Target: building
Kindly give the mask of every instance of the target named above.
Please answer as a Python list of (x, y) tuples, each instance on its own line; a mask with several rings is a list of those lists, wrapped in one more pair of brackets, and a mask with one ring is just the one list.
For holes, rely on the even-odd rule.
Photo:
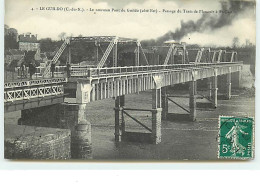
[(5, 57), (4, 62), (5, 60), (5, 64), (9, 65), (12, 61), (16, 60), (19, 61), (24, 58), (25, 54), (25, 52), (17, 49), (8, 49), (10, 50), (6, 50), (4, 55)]
[(28, 34), (23, 34), (19, 35), (18, 39), (19, 41), (19, 50), (26, 51), (38, 51), (40, 54), (40, 44), (37, 39), (37, 35), (33, 35), (30, 33), (26, 33)]
[(47, 64), (48, 66), (48, 61), (49, 61), (47, 57), (46, 53), (37, 53), (37, 51), (34, 57), (35, 61), (41, 65), (39, 66), (46, 67)]

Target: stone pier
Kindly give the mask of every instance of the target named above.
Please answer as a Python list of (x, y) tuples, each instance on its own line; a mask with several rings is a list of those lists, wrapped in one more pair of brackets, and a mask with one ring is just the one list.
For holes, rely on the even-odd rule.
[(196, 119), (196, 104), (197, 88), (197, 83), (196, 81), (193, 81), (189, 82), (189, 90), (190, 96), (189, 101), (190, 113), (190, 117), (191, 121), (195, 121)]
[[(125, 132), (125, 124), (123, 120), (124, 119), (120, 119), (121, 114), (123, 114), (122, 111), (123, 106), (124, 108), (125, 102), (125, 96), (123, 95), (124, 96), (120, 96), (116, 97), (115, 102), (115, 109), (114, 107), (115, 113), (115, 141), (117, 142), (121, 141), (121, 136), (123, 136)], [(121, 122), (121, 126), (120, 124)], [(121, 134), (120, 132), (121, 130)]]
[(60, 118), (61, 126), (67, 128), (71, 129), (71, 155), (72, 159), (91, 159), (92, 157), (92, 153), (91, 132), (91, 125), (86, 119), (86, 104), (74, 104), (63, 103), (62, 108), (60, 112)]
[(213, 108), (217, 108), (218, 104), (217, 103), (218, 96), (217, 98), (218, 94), (218, 85), (217, 87), (218, 79), (216, 75), (210, 78), (212, 78), (212, 104)]
[(153, 108), (152, 115), (152, 142), (155, 144), (157, 144), (161, 142), (161, 117), (162, 111), (161, 92), (161, 88), (157, 88), (152, 90), (152, 110)]
[(241, 78), (242, 72), (240, 71), (236, 71), (238, 72), (234, 72), (231, 74), (232, 78), (232, 88), (239, 89), (240, 88)]
[(231, 72), (227, 74), (226, 75), (226, 91), (225, 95), (227, 100), (231, 99)]
[(70, 129), (71, 133), (71, 159), (91, 159), (92, 157), (91, 129), (91, 123), (87, 122), (87, 117), (86, 110), (87, 104), (90, 100), (90, 94), (91, 88), (89, 84), (81, 81), (77, 83), (76, 98), (76, 103), (64, 103), (47, 106), (30, 109), (22, 110), (21, 114), (21, 118), (19, 121), (19, 125), (27, 125), (43, 127), (58, 128)]
[(162, 87), (161, 89), (162, 99), (161, 97), (162, 101), (162, 118), (163, 120), (167, 120), (168, 110), (168, 98), (167, 91), (167, 87)]
[(76, 104), (67, 104), (67, 105), (69, 109), (65, 112), (64, 116), (65, 118), (65, 114), (67, 115), (71, 114), (72, 115), (63, 120), (66, 122), (67, 121), (71, 118), (70, 122), (74, 122), (73, 127), (71, 127), (71, 155), (72, 159), (92, 159), (92, 155), (91, 128), (91, 124), (87, 119), (86, 109), (87, 105), (90, 101), (90, 93), (92, 89), (91, 85), (83, 80), (79, 80), (77, 83), (76, 98)]
[(209, 78), (207, 80), (207, 91), (208, 89), (207, 93), (208, 92), (207, 96), (210, 101), (212, 98), (212, 80), (213, 79)]

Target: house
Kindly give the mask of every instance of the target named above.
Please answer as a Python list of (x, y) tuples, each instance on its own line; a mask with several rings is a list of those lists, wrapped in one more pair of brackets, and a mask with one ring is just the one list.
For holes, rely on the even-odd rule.
[(36, 66), (40, 66), (39, 65), (40, 62), (36, 60), (35, 61), (35, 56), (37, 52), (35, 51), (28, 51), (26, 52), (25, 53), (25, 57), (24, 57), (26, 65), (28, 66), (30, 62), (36, 62)]
[(25, 52), (17, 49), (8, 49), (10, 50), (6, 50), (4, 54), (4, 60), (6, 65), (9, 65), (12, 61), (17, 60), (15, 61), (19, 61), (24, 58), (25, 54)]
[(47, 57), (46, 53), (39, 53), (41, 54), (36, 53), (35, 56), (35, 62), (36, 60), (39, 64), (40, 62), (40, 66), (45, 67), (46, 67), (47, 64), (48, 66), (48, 61), (49, 61)]
[(13, 69), (16, 67), (20, 66), (22, 62), (25, 62), (26, 66), (27, 65), (32, 61), (34, 61), (36, 65), (37, 66), (41, 65), (42, 66), (46, 66), (47, 62), (48, 64), (48, 59), (46, 53), (38, 53), (38, 51), (23, 51), (16, 49), (9, 49), (11, 50), (6, 50), (4, 55), (5, 57), (4, 61), (5, 61), (6, 70), (7, 69)]
[(46, 63), (48, 60), (46, 53), (40, 53), (40, 57), (43, 63)]
[(28, 34), (22, 34), (18, 36), (18, 38), (19, 50), (26, 51), (35, 51), (39, 50), (40, 52), (40, 44), (37, 39), (37, 35), (33, 35), (30, 33), (26, 33)]

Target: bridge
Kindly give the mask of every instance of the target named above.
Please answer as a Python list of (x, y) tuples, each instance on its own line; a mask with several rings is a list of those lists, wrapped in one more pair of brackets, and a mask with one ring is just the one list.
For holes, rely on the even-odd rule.
[(43, 79), (25, 80), (9, 82), (4, 82), (4, 104), (5, 112), (10, 112), (27, 109), (44, 106), (60, 103), (64, 102), (64, 85), (67, 81), (67, 78), (50, 78), (48, 79)]
[(120, 67), (102, 68), (98, 68), (80, 69), (73, 71), (72, 77), (67, 88), (77, 89), (77, 103), (87, 103), (98, 100), (120, 96), (133, 93), (138, 93), (142, 91), (164, 87), (197, 80), (223, 75), (239, 71), (241, 68), (241, 63), (237, 62), (238, 63), (209, 63), (191, 64), (163, 65), (141, 66)]
[[(91, 148), (91, 125), (87, 120), (85, 109), (89, 102), (110, 98), (115, 98), (115, 140), (118, 142), (122, 140), (136, 136), (136, 133), (130, 133), (125, 131), (125, 126), (124, 115), (129, 117), (149, 132), (147, 136), (151, 142), (157, 144), (161, 142), (161, 119), (167, 119), (168, 109), (169, 94), (167, 92), (167, 87), (178, 84), (189, 83), (189, 111), (175, 102), (175, 104), (185, 110), (192, 121), (196, 120), (197, 81), (207, 78), (207, 84), (208, 98), (212, 104), (212, 107), (217, 107), (218, 83), (218, 76), (225, 76), (226, 90), (225, 98), (230, 99), (231, 95), (231, 73), (239, 72), (242, 67), (242, 62), (237, 62), (236, 57), (237, 53), (235, 51), (215, 50), (208, 48), (187, 48), (185, 43), (168, 42), (165, 46), (156, 46), (152, 48), (153, 56), (160, 50), (167, 50), (163, 52), (165, 58), (159, 60), (160, 54), (158, 60), (150, 59), (138, 40), (115, 37), (72, 37), (66, 39), (59, 50), (46, 67), (37, 69), (38, 72), (30, 79), (23, 79), (19, 78), (9, 81), (5, 81), (4, 92), (4, 102), (5, 112), (10, 112), (20, 110), (22, 111), (21, 120), (22, 124), (31, 124), (41, 126), (42, 118), (48, 114), (51, 118), (50, 110), (57, 113), (51, 122), (60, 122), (49, 126), (56, 127), (69, 128), (75, 134), (75, 138), (83, 140), (88, 140), (87, 148)], [(81, 41), (95, 44), (97, 53), (102, 51), (102, 56), (96, 55), (96, 66), (73, 66), (69, 71), (70, 74), (68, 79), (65, 66), (56, 66), (56, 72), (54, 72), (54, 77), (51, 77), (51, 63), (56, 63), (67, 46), (67, 63), (71, 63), (71, 47), (73, 42), (79, 42)], [(148, 90), (152, 90), (152, 104), (151, 109), (142, 109), (125, 107), (125, 100), (124, 96), (128, 94), (137, 93)], [(148, 127), (129, 114), (128, 111), (147, 111), (152, 113), (152, 128)], [(133, 62), (129, 65), (119, 60), (119, 47), (123, 47), (129, 45), (134, 48), (132, 52), (134, 56)], [(64, 102), (65, 95), (76, 99), (76, 103), (70, 104)], [(85, 155), (83, 151), (73, 154), (72, 150), (72, 154), (76, 158), (88, 158), (89, 155)], [(84, 130), (87, 133), (83, 136), (79, 134), (78, 125), (85, 125)], [(193, 58), (188, 53), (196, 52)], [(103, 53), (102, 46), (106, 48)], [(36, 113), (40, 119), (35, 118)]]

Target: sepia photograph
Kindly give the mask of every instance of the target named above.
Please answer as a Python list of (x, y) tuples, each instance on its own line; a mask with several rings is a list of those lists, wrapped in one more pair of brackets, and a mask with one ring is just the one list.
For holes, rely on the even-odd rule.
[(110, 161), (167, 162), (192, 161), (252, 161), (255, 157), (255, 96), (256, 32), (256, 0), (248, 0), (103, 0), (5, 0), (4, 37), (4, 158), (9, 161), (25, 160), (34, 161), (42, 160), (53, 161), (94, 161), (99, 162)]

